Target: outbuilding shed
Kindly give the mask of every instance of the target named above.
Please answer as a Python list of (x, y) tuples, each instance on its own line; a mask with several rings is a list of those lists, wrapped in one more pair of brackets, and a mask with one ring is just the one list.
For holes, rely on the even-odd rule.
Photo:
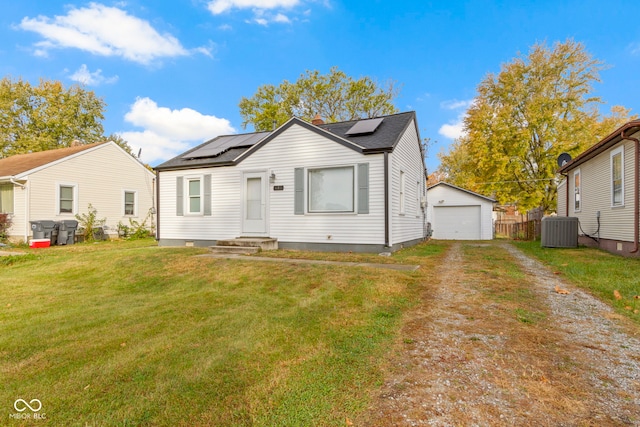
[(492, 213), (495, 200), (490, 198), (445, 182), (440, 182), (428, 188), (428, 200), (427, 217), (433, 231), (432, 238), (444, 240), (488, 240), (493, 239), (493, 220)]

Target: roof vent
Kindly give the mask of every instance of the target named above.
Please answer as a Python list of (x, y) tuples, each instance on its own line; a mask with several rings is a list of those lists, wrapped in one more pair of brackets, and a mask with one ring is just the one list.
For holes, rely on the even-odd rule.
[(350, 136), (370, 134), (374, 133), (379, 126), (382, 122), (384, 118), (376, 118), (370, 119), (361, 120), (355, 123), (346, 133), (346, 135)]

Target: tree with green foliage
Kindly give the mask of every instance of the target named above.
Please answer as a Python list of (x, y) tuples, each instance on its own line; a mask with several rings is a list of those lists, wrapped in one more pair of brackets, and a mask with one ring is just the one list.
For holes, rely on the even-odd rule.
[(275, 121), (276, 126), (280, 126), (292, 117), (310, 121), (318, 114), (327, 122), (335, 122), (367, 118), (396, 113), (397, 110), (393, 103), (399, 92), (396, 84), (390, 80), (384, 85), (380, 85), (368, 76), (355, 80), (333, 66), (328, 74), (323, 75), (316, 71), (306, 71), (294, 84), (284, 80), (279, 86), (269, 85), (262, 85), (251, 98), (242, 98), (239, 104), (243, 128), (250, 124), (258, 131), (272, 130)]
[(70, 146), (75, 139), (85, 143), (103, 141), (103, 127), (101, 122), (106, 103), (93, 92), (76, 85), (66, 88), (60, 82), (41, 79), (39, 85), (35, 86), (21, 79), (16, 80), (6, 77), (0, 80), (0, 158), (16, 154), (41, 151)]
[(593, 84), (600, 81), (599, 74), (605, 65), (591, 56), (580, 43), (569, 40), (563, 43), (557, 42), (551, 49), (544, 44), (535, 44), (526, 57), (519, 56), (509, 63), (503, 65), (499, 74), (488, 74), (478, 87), (476, 98), (464, 117), (464, 135), (456, 141), (448, 153), (440, 155), (441, 167), (449, 182), (483, 194), (492, 194), (501, 203), (516, 203), (522, 208), (543, 207), (547, 212), (556, 209), (557, 171), (557, 158), (563, 151), (575, 156), (601, 139), (621, 124), (629, 120), (629, 110), (618, 106), (613, 107), (611, 116), (603, 117), (597, 109), (602, 100), (593, 94)]

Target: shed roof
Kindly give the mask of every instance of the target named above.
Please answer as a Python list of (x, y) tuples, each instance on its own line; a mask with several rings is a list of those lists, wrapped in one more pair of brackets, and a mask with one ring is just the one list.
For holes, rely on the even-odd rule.
[(0, 159), (0, 176), (14, 176), (37, 168), (72, 155), (89, 149), (105, 143), (104, 141), (99, 143), (95, 143), (62, 148), (24, 154), (20, 154)]
[[(379, 152), (392, 151), (402, 136), (404, 132), (415, 118), (415, 112), (405, 112), (381, 117), (382, 121), (374, 132), (365, 134), (347, 135), (348, 131), (360, 120), (354, 120), (342, 122), (314, 125), (297, 118), (293, 118), (272, 132), (267, 132), (248, 134), (258, 136), (254, 138), (250, 137), (242, 140), (250, 141), (251, 145), (232, 147), (215, 155), (198, 157), (194, 158), (188, 154), (196, 152), (207, 153), (207, 147), (220, 145), (221, 139), (230, 137), (230, 135), (219, 136), (204, 143), (157, 166), (155, 170), (187, 169), (211, 166), (224, 166), (235, 165), (263, 146), (293, 125), (297, 124), (322, 135), (340, 144), (365, 154)], [(212, 154), (217, 150), (211, 150)]]

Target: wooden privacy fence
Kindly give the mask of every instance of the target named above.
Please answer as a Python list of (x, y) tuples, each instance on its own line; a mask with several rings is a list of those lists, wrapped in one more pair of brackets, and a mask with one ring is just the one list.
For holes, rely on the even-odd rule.
[(508, 221), (496, 221), (494, 225), (495, 227), (495, 235), (498, 237), (506, 237), (517, 240), (535, 240), (541, 238), (541, 221), (545, 211), (541, 208), (537, 208), (527, 212), (525, 220), (518, 222)]

